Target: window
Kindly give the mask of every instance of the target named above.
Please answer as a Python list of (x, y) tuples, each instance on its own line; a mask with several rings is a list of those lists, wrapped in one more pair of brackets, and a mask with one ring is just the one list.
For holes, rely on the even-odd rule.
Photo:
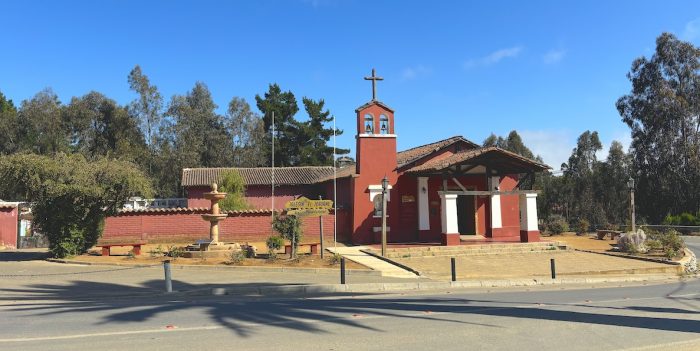
[(364, 118), (364, 130), (366, 134), (373, 134), (374, 132), (374, 117), (370, 114), (366, 114)]
[(377, 217), (381, 217), (382, 215), (382, 193), (375, 195), (373, 199), (374, 211), (374, 216)]
[(380, 116), (380, 134), (389, 134), (389, 121), (387, 116), (383, 114), (381, 115)]

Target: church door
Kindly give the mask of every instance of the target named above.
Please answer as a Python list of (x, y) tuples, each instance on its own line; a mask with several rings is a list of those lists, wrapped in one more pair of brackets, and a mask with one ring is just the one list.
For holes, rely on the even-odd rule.
[(457, 205), (458, 227), (459, 234), (476, 235), (475, 201), (475, 197), (471, 195), (459, 195), (457, 198)]

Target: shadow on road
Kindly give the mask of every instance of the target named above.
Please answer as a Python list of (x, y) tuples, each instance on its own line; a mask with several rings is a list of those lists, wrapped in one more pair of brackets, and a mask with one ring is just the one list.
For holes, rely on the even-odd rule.
[(45, 250), (32, 250), (30, 251), (0, 251), (0, 262), (25, 261), (39, 260), (43, 260), (50, 257), (50, 254)]
[[(250, 336), (258, 324), (316, 333), (331, 333), (332, 331), (316, 321), (382, 332), (362, 322), (364, 317), (381, 316), (403, 319), (417, 319), (448, 323), (473, 324), (453, 319), (453, 314), (505, 317), (549, 321), (556, 321), (668, 331), (696, 333), (700, 328), (700, 321), (668, 317), (660, 313), (697, 313), (697, 308), (692, 310), (642, 307), (614, 307), (612, 311), (603, 306), (582, 306), (601, 312), (562, 310), (530, 303), (516, 305), (504, 301), (462, 298), (410, 297), (381, 297), (369, 295), (358, 298), (320, 298), (316, 299), (296, 298), (270, 298), (238, 297), (207, 299), (188, 297), (159, 298), (136, 296), (162, 291), (163, 281), (153, 280), (138, 286), (76, 281), (68, 285), (36, 284), (24, 289), (1, 289), (0, 302), (14, 301), (11, 310), (38, 316), (98, 312), (104, 315), (100, 324), (126, 323), (147, 321), (165, 313), (182, 312), (187, 310), (200, 311), (209, 316), (214, 323), (224, 326), (241, 336)], [(126, 297), (122, 299), (91, 296), (90, 292), (111, 291)], [(174, 280), (174, 285), (180, 290), (191, 290), (203, 287)], [(652, 316), (637, 316), (620, 314), (618, 309), (626, 309), (633, 313), (640, 310)], [(226, 284), (227, 288), (244, 288), (255, 284)], [(486, 325), (497, 329), (502, 326)], [(85, 292), (81, 297), (76, 292)], [(207, 284), (210, 288), (217, 285)]]

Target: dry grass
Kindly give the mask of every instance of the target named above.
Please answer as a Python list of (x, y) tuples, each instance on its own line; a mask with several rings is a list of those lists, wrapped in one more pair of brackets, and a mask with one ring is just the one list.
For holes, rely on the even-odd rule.
[(574, 233), (568, 232), (561, 235), (556, 235), (543, 237), (550, 240), (565, 242), (569, 247), (577, 249), (595, 251), (612, 251), (614, 245), (616, 245), (617, 241), (606, 238), (602, 240), (597, 239), (596, 234), (590, 234), (578, 236)]

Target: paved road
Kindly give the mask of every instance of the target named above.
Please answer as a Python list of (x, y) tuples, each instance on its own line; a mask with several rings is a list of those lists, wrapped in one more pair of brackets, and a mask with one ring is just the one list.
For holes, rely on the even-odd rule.
[(691, 280), (683, 283), (583, 290), (504, 290), (446, 291), (427, 294), (406, 294), (303, 298), (252, 298), (228, 297), (158, 299), (154, 298), (82, 298), (54, 296), (41, 301), (33, 300), (5, 301), (0, 306), (0, 350), (85, 350), (89, 349), (188, 350), (522, 350), (616, 350), (657, 345), (658, 349), (700, 350), (700, 280)]
[(683, 238), (688, 248), (694, 252), (697, 257), (700, 257), (700, 237), (696, 236), (683, 236)]

